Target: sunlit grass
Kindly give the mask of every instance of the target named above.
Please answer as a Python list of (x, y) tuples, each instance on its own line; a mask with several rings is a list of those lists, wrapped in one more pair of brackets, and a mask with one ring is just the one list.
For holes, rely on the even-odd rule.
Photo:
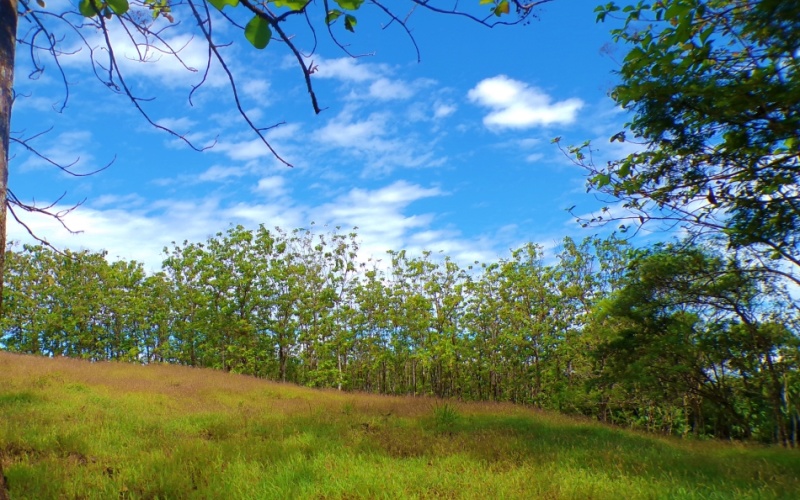
[(169, 366), (140, 366), (0, 354), (0, 454), (13, 498), (455, 498), (800, 498), (800, 455), (797, 451), (715, 442), (680, 441), (605, 427), (595, 423), (507, 405), (445, 402), (424, 398), (395, 398), (314, 390), (213, 371)]

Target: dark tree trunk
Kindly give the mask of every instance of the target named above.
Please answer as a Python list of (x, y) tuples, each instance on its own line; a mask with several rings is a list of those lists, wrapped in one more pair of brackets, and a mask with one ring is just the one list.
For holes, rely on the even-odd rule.
[(16, 32), (17, 26), (17, 0), (0, 0), (0, 149), (0, 191), (0, 314), (2, 314), (2, 303), (5, 261), (7, 213), (6, 207), (7, 197), (8, 167), (8, 154), (11, 112), (13, 101), (13, 88)]
[[(11, 113), (13, 101), (13, 90), (16, 31), (17, 27), (17, 0), (0, 0), (0, 291), (0, 318), (3, 313), (2, 303), (5, 263), (7, 212), (8, 153)], [(0, 456), (0, 500), (8, 500), (9, 496), (2, 466), (2, 456)]]

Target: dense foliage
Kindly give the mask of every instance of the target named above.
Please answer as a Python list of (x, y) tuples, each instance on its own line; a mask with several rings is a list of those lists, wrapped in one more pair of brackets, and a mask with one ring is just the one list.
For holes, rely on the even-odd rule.
[(359, 261), (357, 234), (232, 228), (201, 243), (184, 242), (167, 249), (162, 271), (148, 276), (136, 262), (108, 262), (103, 254), (84, 252), (57, 253), (42, 247), (15, 248), (9, 251), (1, 345), (14, 352), (147, 363), (162, 362), (207, 367), (307, 385), (388, 394), (428, 394), (472, 400), (508, 401), (596, 417), (603, 421), (679, 435), (708, 435), (797, 444), (800, 392), (797, 310), (782, 284), (752, 272), (740, 262), (698, 247), (670, 245), (635, 251), (620, 239), (564, 240), (556, 259), (546, 260), (540, 247), (529, 243), (496, 263), (462, 267), (447, 257), (389, 252), (387, 261)]
[(593, 164), (588, 143), (570, 150), (575, 160), (589, 171), (589, 189), (607, 196), (618, 205), (582, 222), (590, 224), (619, 220), (627, 228), (658, 220), (666, 227), (679, 226), (695, 237), (714, 237), (755, 263), (766, 273), (779, 274), (800, 284), (800, 193), (798, 189), (800, 142), (800, 3), (780, 0), (662, 0), (621, 6), (612, 2), (597, 8), (598, 20), (609, 22), (622, 16), (622, 24), (612, 30), (612, 36), (628, 50), (618, 74), (621, 82), (611, 91), (612, 99), (632, 116), (625, 130), (614, 135), (610, 141), (633, 142), (635, 151), (618, 160), (602, 164)]

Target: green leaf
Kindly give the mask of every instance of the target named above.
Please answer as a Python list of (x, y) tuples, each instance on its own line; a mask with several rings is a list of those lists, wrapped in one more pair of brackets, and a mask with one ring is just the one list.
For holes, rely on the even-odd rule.
[(349, 14), (345, 16), (345, 29), (351, 32), (354, 32), (355, 27), (357, 23), (357, 19), (353, 16)]
[(479, 5), (483, 5), (487, 4), (492, 3), (495, 1), (493, 0), (480, 0), (479, 3)]
[(129, 9), (129, 5), (128, 0), (107, 0), (108, 5), (114, 13), (118, 15), (122, 15), (126, 13)]
[(302, 10), (311, 0), (274, 0), (274, 5), (277, 7), (287, 7), (291, 10), (298, 11)]
[(329, 11), (328, 12), (326, 16), (326, 24), (330, 25), (338, 19), (343, 13), (343, 12), (337, 9), (333, 9)]
[(508, 0), (503, 0), (499, 3), (498, 3), (494, 11), (495, 16), (500, 16), (504, 14), (508, 14), (510, 12), (510, 8)]
[(715, 28), (716, 27), (712, 25), (707, 29), (702, 32), (701, 33), (699, 38), (701, 43), (702, 44), (706, 44), (706, 42), (711, 35), (714, 34)]
[(338, 5), (343, 9), (348, 10), (355, 10), (359, 9), (362, 4), (363, 4), (364, 0), (335, 0)]
[(685, 2), (676, 0), (670, 3), (664, 15), (665, 19), (682, 18), (691, 11), (692, 5)]
[(230, 5), (231, 7), (235, 7), (239, 5), (239, 0), (207, 0), (215, 7), (221, 11), (226, 5)]
[(626, 177), (630, 174), (631, 168), (631, 163), (628, 161), (624, 161), (620, 166), (617, 172), (620, 178), (621, 177)]
[(245, 28), (245, 36), (256, 49), (264, 49), (268, 44), (272, 34), (268, 22), (259, 16), (254, 16), (248, 23)]
[(79, 10), (82, 15), (88, 18), (95, 17), (93, 16), (97, 15), (101, 7), (96, 0), (81, 0), (79, 6)]
[(602, 188), (610, 184), (610, 176), (606, 174), (599, 174), (591, 179), (594, 184), (596, 188)]

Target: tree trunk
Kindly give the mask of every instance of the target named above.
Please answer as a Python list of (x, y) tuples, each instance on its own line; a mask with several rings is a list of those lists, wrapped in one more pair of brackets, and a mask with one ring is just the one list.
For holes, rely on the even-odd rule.
[(0, 191), (0, 314), (2, 314), (2, 303), (5, 262), (7, 214), (6, 206), (7, 198), (8, 166), (8, 154), (11, 112), (13, 101), (13, 88), (16, 32), (17, 26), (17, 0), (0, 0), (0, 149)]
[[(8, 164), (8, 154), (11, 112), (13, 101), (13, 89), (16, 31), (17, 27), (17, 0), (0, 0), (0, 165), (0, 318), (3, 313), (2, 303), (5, 263), (7, 212), (6, 208), (7, 198)], [(2, 460), (0, 456), (0, 500), (7, 500), (9, 496), (3, 473)]]

